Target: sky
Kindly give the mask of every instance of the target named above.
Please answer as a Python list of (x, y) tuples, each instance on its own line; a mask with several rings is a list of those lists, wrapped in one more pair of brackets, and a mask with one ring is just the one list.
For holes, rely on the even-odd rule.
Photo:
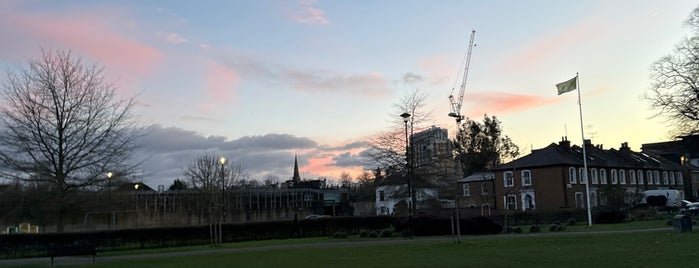
[(39, 57), (42, 49), (65, 49), (87, 61), (103, 65), (105, 78), (115, 86), (121, 98), (135, 97), (138, 103), (135, 111), (149, 128), (138, 155), (144, 155), (142, 178), (133, 178), (155, 187), (170, 185), (193, 159), (205, 152), (219, 154), (244, 167), (250, 178), (260, 180), (272, 175), (284, 180), (292, 177), (294, 157), (298, 156), (301, 177), (337, 179), (343, 171), (355, 177), (364, 169), (362, 155), (369, 138), (393, 127), (394, 103), (413, 89), (428, 94), (426, 109), (432, 113), (432, 124), (455, 132), (456, 124), (449, 114), (449, 95), (458, 87), (471, 31), (476, 33), (461, 114), (480, 122), (485, 114), (498, 117), (506, 134), (526, 153), (566, 137), (577, 145), (582, 140), (577, 93), (556, 94), (555, 84), (579, 76), (585, 139), (612, 149), (624, 142), (638, 152), (642, 144), (669, 140), (668, 126), (641, 97), (650, 84), (649, 67), (654, 61), (672, 52), (674, 46), (691, 31), (683, 24), (698, 3), (693, 1), (430, 1), (423, 0), (341, 1), (305, 0), (170, 1), (33, 1), (0, 0), (0, 67), (6, 70), (26, 65), (28, 59)]

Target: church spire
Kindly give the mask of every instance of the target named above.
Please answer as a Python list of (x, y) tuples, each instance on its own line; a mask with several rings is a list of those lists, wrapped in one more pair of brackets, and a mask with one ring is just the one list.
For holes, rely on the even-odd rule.
[(300, 182), (300, 178), (298, 166), (297, 155), (295, 155), (294, 166), (293, 176), (292, 181), (294, 181), (296, 183)]

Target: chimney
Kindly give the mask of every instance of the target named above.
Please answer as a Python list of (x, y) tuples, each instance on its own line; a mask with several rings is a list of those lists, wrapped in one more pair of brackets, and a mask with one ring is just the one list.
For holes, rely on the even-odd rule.
[(566, 136), (564, 136), (559, 143), (559, 147), (566, 150), (570, 149), (570, 141), (568, 141)]
[(629, 147), (628, 146), (628, 142), (624, 142), (622, 143), (621, 144), (620, 151), (623, 152), (629, 152), (631, 151)]

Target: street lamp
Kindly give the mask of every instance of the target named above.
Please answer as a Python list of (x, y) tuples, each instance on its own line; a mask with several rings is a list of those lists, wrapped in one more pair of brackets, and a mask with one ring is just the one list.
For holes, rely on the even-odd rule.
[(221, 218), (219, 222), (219, 233), (218, 231), (219, 238), (219, 242), (218, 240), (219, 245), (222, 245), (222, 222), (225, 221), (225, 189), (226, 185), (225, 180), (225, 172), (224, 172), (226, 160), (224, 157), (220, 157), (219, 162), (221, 165), (221, 182), (222, 186), (221, 195)]
[(139, 183), (135, 183), (134, 186), (135, 203), (136, 215), (136, 224), (138, 227), (139, 223), (139, 218), (138, 203), (139, 195), (138, 197), (138, 192), (137, 192), (139, 188)]
[(225, 179), (225, 173), (224, 171), (226, 160), (224, 157), (220, 157), (219, 162), (221, 165), (221, 181), (222, 189), (221, 193), (222, 211), (223, 220), (225, 221), (225, 190), (226, 186)]
[(406, 112), (400, 115), (404, 123), (405, 129), (405, 141), (406, 153), (407, 175), (408, 191), (409, 203), (408, 201), (409, 216), (412, 218), (414, 203), (412, 190), (411, 183), (411, 168), (412, 170), (411, 156), (409, 152), (408, 132), (408, 128), (407, 124), (411, 115)]
[(111, 178), (113, 175), (113, 173), (112, 172), (108, 172), (107, 174), (107, 178), (108, 198), (108, 218), (109, 216), (108, 223), (108, 229), (111, 229), (113, 218), (111, 206)]

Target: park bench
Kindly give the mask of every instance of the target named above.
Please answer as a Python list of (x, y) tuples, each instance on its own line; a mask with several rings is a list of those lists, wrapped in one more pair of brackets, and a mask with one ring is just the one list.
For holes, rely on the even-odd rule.
[(63, 244), (61, 245), (53, 245), (48, 248), (48, 255), (51, 259), (51, 266), (53, 266), (55, 257), (69, 256), (73, 256), (92, 255), (93, 264), (95, 261), (97, 250), (96, 246), (92, 244)]

